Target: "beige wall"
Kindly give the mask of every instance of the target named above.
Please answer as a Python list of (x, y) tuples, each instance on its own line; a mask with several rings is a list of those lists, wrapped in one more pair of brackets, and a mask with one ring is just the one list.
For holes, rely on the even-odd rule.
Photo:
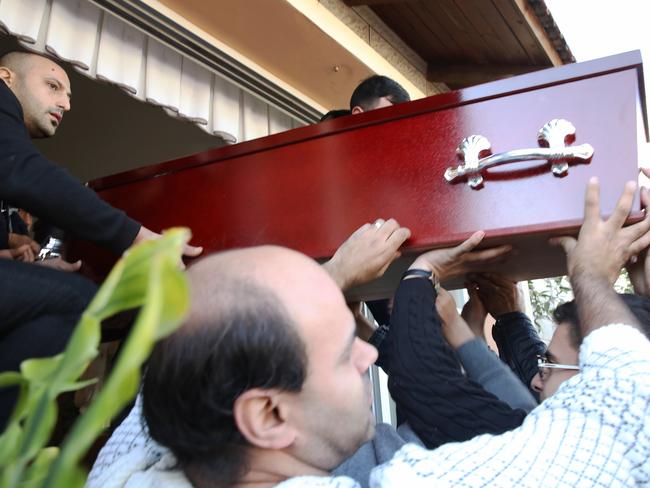
[(415, 99), (437, 91), (431, 84), (427, 84), (424, 77), (424, 64), (412, 51), (408, 51), (378, 18), (371, 18), (372, 11), (360, 9), (361, 14), (339, 2), (311, 0), (239, 0), (235, 2), (206, 2), (202, 0), (145, 0), (151, 7), (257, 70), (257, 66), (325, 110), (347, 107), (350, 95), (359, 82), (373, 73), (384, 74), (400, 82)]
[(405, 43), (367, 6), (349, 7), (341, 0), (316, 0), (340, 20), (357, 34), (369, 47), (377, 52), (427, 96), (433, 95), (447, 91), (447, 87), (442, 83), (432, 83), (426, 79), (427, 69), (427, 63)]

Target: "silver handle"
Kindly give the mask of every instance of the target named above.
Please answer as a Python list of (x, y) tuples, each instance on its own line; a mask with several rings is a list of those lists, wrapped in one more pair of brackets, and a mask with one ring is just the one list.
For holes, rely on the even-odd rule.
[(588, 161), (593, 157), (594, 149), (590, 144), (582, 144), (578, 146), (566, 146), (567, 140), (575, 135), (575, 127), (569, 121), (562, 119), (554, 119), (542, 127), (538, 134), (539, 143), (549, 147), (514, 150), (489, 156), (491, 145), (487, 138), (479, 135), (473, 135), (463, 139), (457, 149), (457, 154), (463, 162), (456, 167), (450, 167), (445, 170), (444, 177), (447, 182), (453, 182), (467, 175), (469, 186), (475, 189), (481, 187), (483, 183), (483, 177), (480, 173), (485, 169), (513, 162), (536, 160), (546, 160), (550, 162), (553, 174), (557, 176), (567, 175), (569, 167), (568, 160), (577, 160)]

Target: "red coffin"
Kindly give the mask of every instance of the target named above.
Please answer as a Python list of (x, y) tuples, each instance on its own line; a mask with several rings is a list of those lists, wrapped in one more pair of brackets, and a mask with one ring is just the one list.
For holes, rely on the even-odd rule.
[[(487, 232), (486, 245), (513, 243), (518, 251), (498, 268), (517, 280), (564, 274), (562, 255), (546, 243), (548, 236), (577, 231), (582, 216), (584, 188), (589, 177), (596, 174), (601, 180), (603, 213), (612, 209), (626, 181), (638, 179), (637, 142), (647, 139), (647, 129), (640, 53), (633, 52), (585, 63), (563, 66), (306, 127), (97, 180), (91, 184), (101, 197), (155, 231), (178, 225), (191, 227), (195, 242), (210, 252), (245, 246), (275, 244), (294, 248), (316, 258), (327, 258), (360, 224), (391, 216), (413, 231), (402, 260), (391, 267), (384, 279), (351, 294), (356, 297), (371, 298), (389, 295), (400, 273), (421, 250), (454, 245), (481, 228)], [(484, 136), (492, 146), (478, 140), (480, 156), (540, 146), (539, 128), (555, 119), (567, 119), (576, 129), (575, 136), (564, 139), (570, 146), (592, 145), (595, 153), (586, 162), (571, 158), (567, 175), (555, 176), (547, 159), (507, 164), (483, 171), (483, 185), (473, 190), (466, 180), (450, 183), (443, 178), (447, 168), (458, 166), (457, 146), (467, 136)]]

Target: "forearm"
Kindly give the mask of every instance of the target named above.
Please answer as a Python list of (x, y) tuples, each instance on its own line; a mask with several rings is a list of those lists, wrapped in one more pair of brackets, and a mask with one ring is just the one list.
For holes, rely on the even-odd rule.
[(638, 321), (606, 279), (591, 275), (589, 272), (578, 270), (570, 277), (581, 325), (581, 331), (584, 337), (596, 329), (609, 324), (621, 323), (635, 327), (642, 330)]
[(444, 335), (448, 344), (457, 352), (463, 345), (477, 338), (468, 325), (460, 315), (455, 315), (453, 322), (451, 319), (449, 324), (443, 321), (442, 327)]
[(347, 290), (348, 286), (348, 279), (342, 266), (333, 258), (322, 264), (322, 266), (328, 273), (339, 287), (343, 291)]
[(383, 345), (385, 353), (385, 368), (389, 376), (389, 388), (402, 417), (430, 448), (446, 442), (466, 440), (483, 433), (500, 433), (518, 427), (526, 413), (515, 411), (466, 377), (462, 372), (456, 355), (443, 339), (440, 321), (435, 310), (435, 294), (430, 280), (417, 279), (403, 280), (397, 291), (389, 331)]
[(85, 187), (65, 171), (49, 161), (33, 150), (25, 147), (23, 152), (17, 150), (11, 157), (0, 161), (0, 196), (9, 201), (76, 236), (102, 244), (119, 253), (128, 247), (133, 241), (140, 227), (138, 223), (129, 218), (121, 211), (115, 209), (103, 201), (91, 190)]
[(487, 346), (484, 341), (477, 338), (465, 343), (456, 349), (461, 362), (469, 379), (477, 382), (486, 390), (505, 402), (513, 408), (519, 408), (529, 412), (536, 407), (537, 403), (526, 387), (514, 374)]
[(514, 373), (527, 386), (537, 372), (537, 357), (545, 353), (546, 345), (540, 338), (533, 324), (525, 314), (518, 312), (512, 312), (499, 317), (492, 329), (492, 336), (497, 345), (501, 360), (507, 364)]

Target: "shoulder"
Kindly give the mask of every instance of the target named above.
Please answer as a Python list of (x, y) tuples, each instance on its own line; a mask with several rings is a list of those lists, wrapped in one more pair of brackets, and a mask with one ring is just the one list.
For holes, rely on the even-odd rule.
[(325, 477), (319, 476), (299, 476), (287, 480), (277, 485), (276, 488), (297, 488), (301, 487), (314, 488), (361, 488), (359, 484), (354, 480), (346, 476), (329, 476)]
[(0, 79), (0, 139), (4, 145), (10, 140), (14, 142), (19, 141), (27, 141), (31, 144), (30, 138), (23, 120), (23, 110), (17, 98), (4, 82)]
[(4, 82), (0, 80), (0, 109), (3, 111), (8, 111), (19, 116), (22, 120), (22, 108), (19, 101), (13, 93), (9, 88)]
[(87, 488), (103, 487), (107, 481), (113, 479), (126, 479), (139, 473), (143, 473), (162, 460), (166, 455), (170, 455), (169, 451), (155, 442), (148, 434), (143, 423), (142, 416), (141, 395), (138, 395), (134, 406), (128, 415), (113, 433), (108, 441), (100, 451), (88, 477)]
[(388, 462), (379, 466), (372, 471), (370, 479), (370, 487), (408, 486), (412, 487), (429, 486), (439, 487), (448, 486), (439, 474), (446, 470), (446, 466), (437, 455), (438, 450), (427, 450), (423, 447), (412, 444), (407, 444)]
[[(625, 367), (627, 373), (640, 372), (646, 375), (650, 372), (650, 342), (644, 334), (634, 327), (622, 324), (612, 324), (600, 328), (589, 334), (584, 340), (580, 349), (580, 364), (584, 372), (594, 369), (620, 370)], [(632, 362), (635, 366), (631, 371), (630, 368)]]

